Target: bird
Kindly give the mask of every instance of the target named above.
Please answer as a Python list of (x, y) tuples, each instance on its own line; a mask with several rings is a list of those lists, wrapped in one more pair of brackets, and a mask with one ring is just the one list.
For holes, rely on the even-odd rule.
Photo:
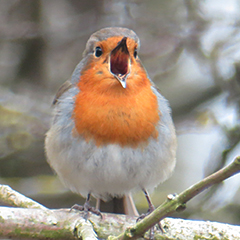
[(148, 193), (171, 176), (175, 166), (177, 142), (175, 130), (168, 101), (164, 98), (147, 73), (138, 55), (140, 44), (139, 36), (131, 29), (120, 27), (106, 27), (92, 34), (86, 44), (82, 59), (73, 72), (71, 78), (60, 87), (53, 101), (53, 116), (50, 128), (45, 137), (45, 149), (47, 161), (68, 189), (84, 197), (86, 201), (83, 206), (74, 205), (73, 208), (85, 211), (87, 219), (90, 211), (100, 215), (100, 210), (91, 206), (89, 202), (92, 195), (98, 203), (112, 201), (119, 206), (114, 206), (116, 213), (138, 215), (132, 199), (132, 192), (140, 190), (144, 192), (149, 206), (148, 213), (155, 210)]

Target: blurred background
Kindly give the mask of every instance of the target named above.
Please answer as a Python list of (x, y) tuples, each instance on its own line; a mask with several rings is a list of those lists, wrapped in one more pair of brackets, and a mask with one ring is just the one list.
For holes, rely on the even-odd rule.
[[(89, 0), (0, 0), (0, 183), (9, 185), (16, 190), (51, 208), (71, 207), (74, 203), (82, 203), (82, 198), (69, 192), (59, 181), (46, 162), (44, 151), (44, 136), (49, 127), (51, 116), (51, 103), (58, 88), (70, 75), (81, 58), (87, 40), (93, 32), (107, 26), (123, 26), (133, 29), (141, 39), (140, 57), (150, 76), (170, 103), (178, 136), (178, 149), (176, 170), (170, 180), (159, 186), (151, 196), (156, 207), (163, 202), (169, 193), (179, 193), (196, 182), (232, 161), (235, 156), (240, 155), (240, 107), (240, 0), (206, 0), (202, 1), (192, 0), (151, 0), (147, 1), (141, 0), (122, 1), (110, 0), (97, 1)], [(174, 215), (174, 217), (211, 220), (236, 224), (240, 224), (240, 175), (236, 176), (200, 195), (188, 203), (185, 211)], [(142, 193), (137, 192), (134, 196), (139, 212), (146, 212), (147, 204)]]

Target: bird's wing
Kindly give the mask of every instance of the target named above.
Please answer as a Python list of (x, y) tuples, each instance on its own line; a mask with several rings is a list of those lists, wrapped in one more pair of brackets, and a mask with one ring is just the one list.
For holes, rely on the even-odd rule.
[(71, 80), (67, 80), (66, 82), (61, 85), (56, 94), (52, 104), (55, 105), (58, 101), (58, 100), (64, 92), (65, 92), (71, 88), (75, 86), (69, 81)]

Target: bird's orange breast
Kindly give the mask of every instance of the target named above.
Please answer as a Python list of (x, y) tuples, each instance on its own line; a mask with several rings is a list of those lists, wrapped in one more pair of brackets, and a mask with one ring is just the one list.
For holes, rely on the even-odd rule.
[(103, 80), (104, 72), (99, 74), (92, 68), (88, 68), (82, 75), (78, 84), (80, 91), (76, 97), (73, 117), (75, 124), (75, 129), (74, 136), (79, 135), (83, 136), (86, 141), (94, 139), (98, 146), (109, 144), (118, 144), (123, 147), (125, 146), (136, 147), (141, 146), (146, 144), (150, 138), (157, 138), (158, 134), (156, 126), (160, 119), (160, 113), (158, 107), (157, 98), (151, 89), (151, 84), (146, 75), (145, 70), (137, 71), (132, 70), (132, 74), (127, 78), (127, 89), (123, 88), (114, 77), (108, 79), (104, 78)]

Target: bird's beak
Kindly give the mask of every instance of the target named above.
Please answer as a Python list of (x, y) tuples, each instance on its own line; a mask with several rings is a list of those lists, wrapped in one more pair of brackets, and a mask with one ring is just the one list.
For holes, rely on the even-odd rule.
[(127, 38), (128, 37), (123, 37), (122, 39), (115, 48), (111, 51), (110, 56), (110, 71), (118, 81), (119, 81), (123, 88), (126, 88), (126, 80), (130, 72), (130, 55), (126, 44)]

